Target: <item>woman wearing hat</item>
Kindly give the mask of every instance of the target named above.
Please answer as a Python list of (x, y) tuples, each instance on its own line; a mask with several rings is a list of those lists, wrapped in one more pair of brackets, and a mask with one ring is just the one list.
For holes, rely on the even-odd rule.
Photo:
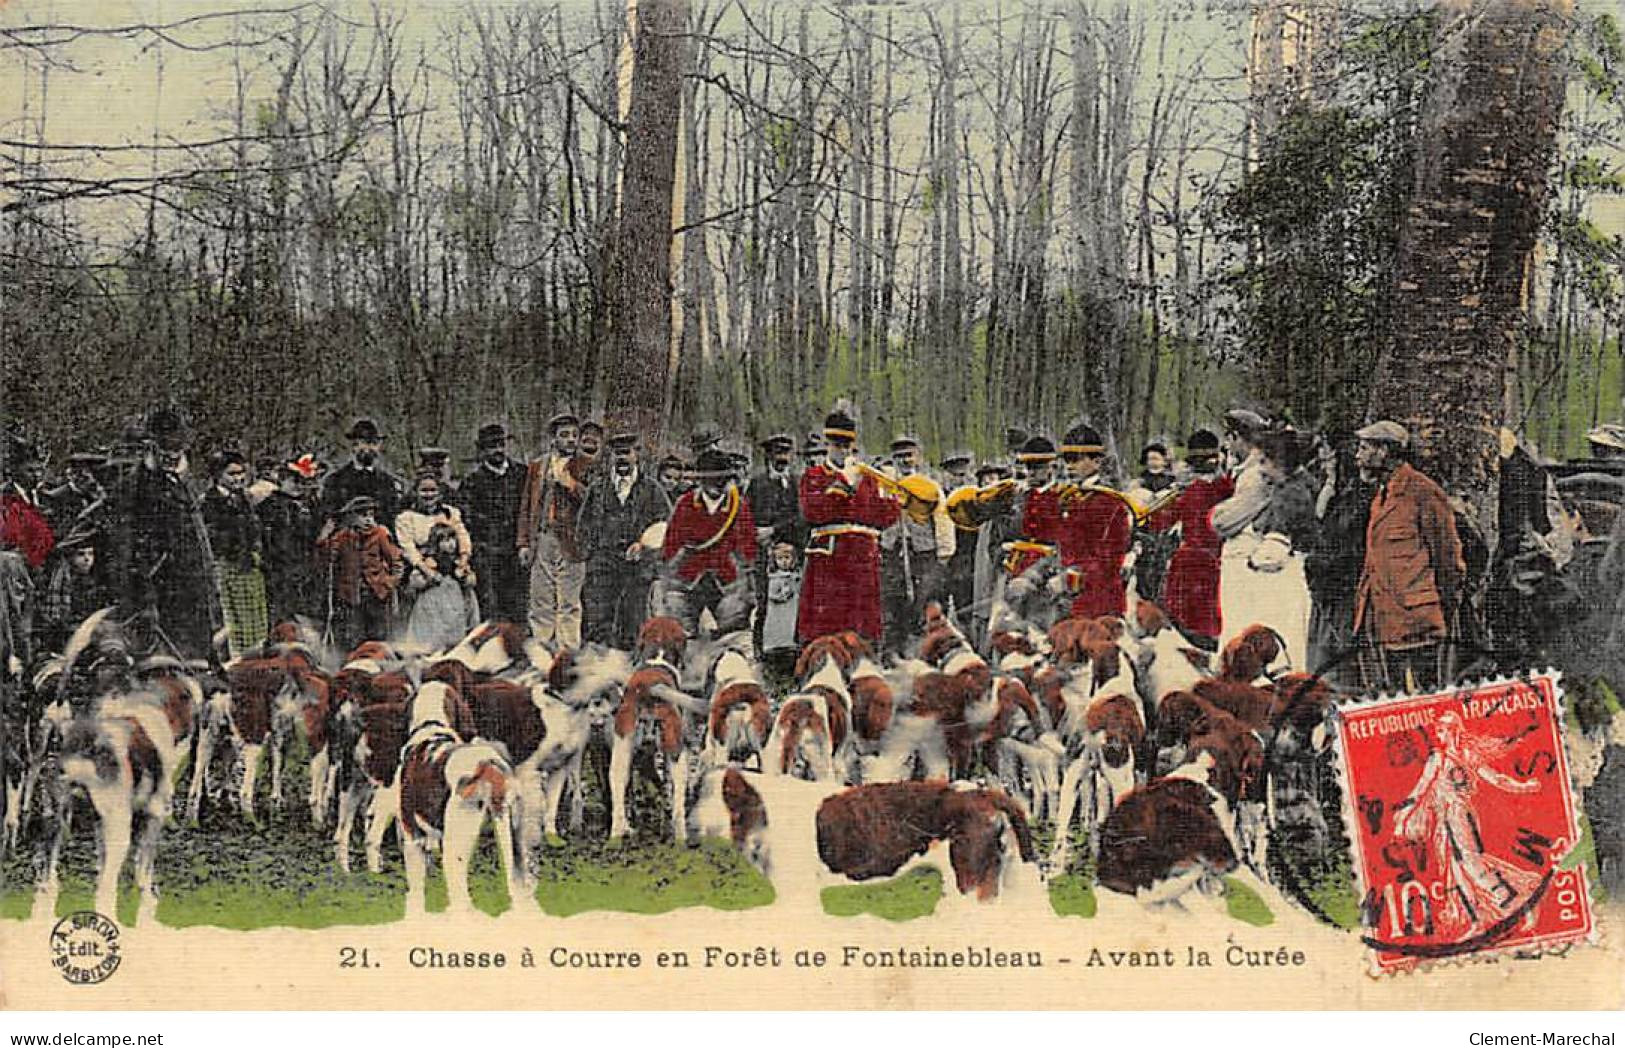
[(1247, 467), (1236, 472), (1234, 494), (1213, 509), (1212, 526), (1225, 541), (1221, 563), (1222, 645), (1254, 623), (1271, 627), (1285, 639), (1288, 657), (1293, 668), (1306, 668), (1310, 602), (1303, 554), (1312, 538), (1314, 498), (1298, 468), (1301, 435), (1286, 426), (1254, 432)]
[(212, 485), (202, 500), (202, 511), (213, 553), (230, 656), (235, 659), (263, 644), (268, 632), (268, 610), (264, 577), (261, 570), (262, 540), (259, 518), (247, 495), (248, 463), (240, 452), (228, 449), (213, 455), (210, 462)]
[(263, 570), (265, 575), (270, 620), (273, 624), (289, 621), (298, 616), (321, 619), (324, 608), (315, 565), (315, 542), (320, 526), (314, 497), (320, 464), (313, 454), (307, 453), (279, 464), (275, 472), (278, 486), (257, 505), (263, 540)]
[(881, 491), (874, 477), (857, 469), (852, 455), (857, 441), (856, 423), (849, 412), (839, 407), (826, 417), (823, 434), (828, 448), (825, 459), (804, 471), (798, 488), (802, 515), (810, 528), (803, 587), (798, 607), (797, 638), (803, 644), (821, 636), (852, 628), (874, 644), (882, 638), (879, 541), (881, 531), (895, 523), (901, 511), (898, 502)]

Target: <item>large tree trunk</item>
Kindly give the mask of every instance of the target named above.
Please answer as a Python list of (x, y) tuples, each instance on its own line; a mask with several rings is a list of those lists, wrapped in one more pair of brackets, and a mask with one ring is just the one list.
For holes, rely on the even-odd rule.
[(1423, 470), (1482, 509), (1488, 504), (1494, 474), (1496, 429), (1502, 424), (1506, 375), (1525, 317), (1524, 276), (1541, 219), (1564, 90), (1563, 45), (1570, 0), (1446, 0), (1440, 5), (1439, 44), (1432, 66), (1439, 76), (1422, 106), (1415, 186), (1399, 245), (1391, 338), (1373, 389), (1371, 416), (1395, 418), (1411, 430)]
[(672, 223), (682, 79), (687, 60), (687, 0), (638, 0), (637, 17), (618, 248), (612, 365), (608, 375), (607, 414), (613, 426), (642, 435), (648, 444), (656, 444), (663, 435), (665, 381), (670, 349)]

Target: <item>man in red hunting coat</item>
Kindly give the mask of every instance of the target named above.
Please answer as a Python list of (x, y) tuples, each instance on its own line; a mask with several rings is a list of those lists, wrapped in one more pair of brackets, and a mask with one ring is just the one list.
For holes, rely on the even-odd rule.
[(1099, 475), (1105, 449), (1099, 433), (1084, 423), (1071, 428), (1063, 438), (1060, 453), (1077, 494), (1063, 493), (1060, 499), (1061, 519), (1056, 533), (1062, 566), (1061, 585), (1073, 596), (1071, 614), (1078, 617), (1121, 616), (1126, 612), (1126, 586), (1122, 567), (1133, 540), (1133, 515), (1118, 494), (1101, 486)]
[(37, 571), (43, 566), (53, 547), (55, 538), (41, 503), (41, 492), (46, 460), (44, 453), (30, 441), (12, 439), (9, 451), (9, 479), (0, 493), (0, 549), (14, 549), (24, 557), (30, 569)]
[(1146, 526), (1151, 531), (1166, 531), (1179, 524), (1181, 531), (1180, 544), (1169, 561), (1160, 603), (1171, 621), (1196, 645), (1216, 651), (1223, 627), (1219, 597), (1223, 541), (1212, 526), (1212, 508), (1234, 494), (1234, 479), (1219, 472), (1220, 441), (1213, 432), (1203, 429), (1192, 434), (1186, 445), (1186, 459), (1191, 476), (1174, 502), (1151, 516)]
[(799, 492), (802, 515), (810, 530), (805, 571), (798, 612), (797, 638), (801, 643), (849, 628), (876, 643), (882, 636), (878, 539), (881, 531), (898, 521), (899, 503), (881, 490), (873, 476), (858, 470), (852, 457), (857, 435), (855, 419), (839, 407), (825, 419), (826, 459), (809, 467), (800, 478)]
[(1026, 470), (1028, 486), (1019, 506), (1020, 526), (1016, 541), (1021, 544), (1011, 549), (1006, 565), (1011, 576), (1022, 575), (1049, 554), (1036, 547), (1045, 546), (1054, 547), (1061, 514), (1054, 468), (1056, 449), (1053, 441), (1044, 435), (1035, 435), (1024, 442), (1016, 456), (1018, 464)]
[(679, 620), (690, 637), (696, 634), (701, 611), (711, 610), (720, 635), (749, 628), (755, 604), (753, 587), (757, 547), (755, 523), (748, 500), (739, 492), (727, 454), (713, 448), (700, 452), (693, 471), (697, 486), (678, 497), (665, 533), (662, 557), (675, 565), (675, 578), (666, 586), (666, 613)]

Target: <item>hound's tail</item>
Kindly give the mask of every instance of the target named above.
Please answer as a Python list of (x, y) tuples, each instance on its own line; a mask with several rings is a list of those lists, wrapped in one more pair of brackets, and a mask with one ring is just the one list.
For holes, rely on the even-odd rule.
[(456, 793), (463, 801), (483, 806), (495, 815), (503, 814), (511, 781), (510, 773), (495, 760), (485, 760), (480, 763), (473, 772), (459, 781), (456, 787)]

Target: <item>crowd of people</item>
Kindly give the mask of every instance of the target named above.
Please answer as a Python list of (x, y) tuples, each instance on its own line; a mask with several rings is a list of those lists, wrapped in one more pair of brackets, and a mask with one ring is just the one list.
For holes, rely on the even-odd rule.
[[(111, 604), (183, 659), (224, 660), (258, 648), (273, 623), (301, 618), (320, 625), (339, 651), (385, 637), (432, 650), (450, 645), (482, 619), (520, 622), (554, 649), (595, 643), (628, 649), (647, 616), (672, 615), (692, 634), (749, 631), (766, 664), (789, 669), (800, 643), (850, 627), (889, 652), (904, 653), (933, 602), (979, 639), (1004, 618), (1044, 625), (1064, 616), (1126, 615), (1135, 599), (1155, 600), (1195, 647), (1209, 651), (1254, 621), (1278, 630), (1297, 664), (1363, 688), (1429, 688), (1461, 669), (1463, 640), (1480, 635), (1492, 556), (1463, 505), (1409, 462), (1411, 435), (1395, 421), (1376, 421), (1341, 439), (1310, 435), (1243, 409), (1189, 435), (1177, 456), (1161, 441), (1144, 447), (1132, 476), (1116, 475), (1100, 432), (1078, 423), (1059, 436), (1010, 430), (1003, 456), (978, 463), (969, 452), (951, 452), (928, 466), (920, 440), (899, 433), (875, 462), (861, 457), (856, 412), (842, 405), (808, 435), (773, 434), (752, 453), (709, 427), (693, 435), (687, 455), (648, 460), (642, 439), (560, 411), (547, 422), (545, 447), (521, 459), (503, 422), (478, 427), (473, 464), (456, 477), (446, 449), (418, 448), (409, 480), (385, 465), (386, 433), (365, 417), (348, 429), (349, 459), (331, 466), (313, 453), (252, 461), (240, 448), (212, 449), (197, 469), (189, 424), (178, 411), (157, 408), (111, 449), (75, 451), (53, 481), (43, 449), (14, 430), (9, 437), (6, 486), (0, 494), (0, 547), (13, 553), (7, 586), (32, 589), (30, 627), (7, 642), (13, 674), (35, 653), (57, 651), (86, 615)], [(1558, 498), (1508, 532), (1503, 491), (1501, 547), (1534, 545), (1561, 568), (1585, 542), (1606, 540), (1618, 527), (1618, 501)], [(1592, 434), (1601, 476), (1625, 459), (1625, 433), (1607, 426)]]

